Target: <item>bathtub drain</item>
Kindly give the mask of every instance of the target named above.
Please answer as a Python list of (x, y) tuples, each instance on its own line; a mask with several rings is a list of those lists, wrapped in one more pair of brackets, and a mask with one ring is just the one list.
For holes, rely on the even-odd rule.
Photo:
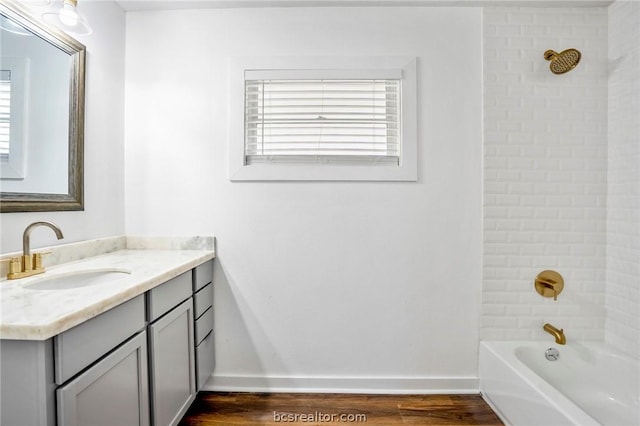
[(548, 348), (545, 352), (545, 355), (546, 359), (550, 361), (557, 361), (560, 355), (559, 351), (555, 348), (551, 347), (552, 348)]

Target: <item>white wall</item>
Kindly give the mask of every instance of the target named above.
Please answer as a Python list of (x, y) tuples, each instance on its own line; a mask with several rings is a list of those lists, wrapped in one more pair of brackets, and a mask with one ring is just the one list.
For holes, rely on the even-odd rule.
[(617, 347), (636, 358), (640, 358), (640, 201), (638, 195), (640, 184), (640, 2), (618, 0), (609, 9), (609, 52), (610, 74), (608, 106), (609, 115), (608, 138), (607, 225), (607, 242), (606, 299), (607, 317), (605, 330), (607, 343)]
[[(482, 339), (552, 339), (541, 330), (544, 323), (549, 322), (564, 330), (568, 340), (604, 339), (604, 325), (607, 159), (607, 10), (603, 8), (550, 9), (528, 8), (485, 8), (484, 13), (484, 192), (483, 296)], [(571, 47), (582, 51), (582, 60), (574, 71), (561, 75), (552, 74), (542, 54), (548, 49), (561, 51)], [(565, 286), (557, 301), (541, 297), (534, 289), (533, 280), (539, 272), (548, 268), (563, 274)]]
[[(85, 14), (93, 29), (93, 35), (75, 37), (87, 47), (85, 123), (85, 174), (84, 178), (85, 210), (77, 212), (8, 213), (0, 214), (0, 253), (22, 250), (22, 232), (29, 223), (39, 220), (50, 220), (59, 224), (66, 238), (59, 243), (78, 241), (124, 233), (124, 78), (125, 13), (114, 1), (86, 2), (81, 3), (79, 9)], [(47, 230), (35, 231), (32, 235), (32, 248), (58, 243), (53, 233)]]
[[(149, 235), (215, 234), (218, 238), (216, 280), (216, 365), (214, 386), (240, 388), (286, 388), (394, 390), (423, 389), (471, 389), (476, 387), (480, 297), (481, 165), (481, 17), (479, 8), (291, 8), (145, 12), (127, 13), (126, 130), (126, 233)], [(419, 183), (230, 183), (227, 177), (228, 57), (245, 55), (288, 56), (311, 55), (406, 55), (419, 57)]]

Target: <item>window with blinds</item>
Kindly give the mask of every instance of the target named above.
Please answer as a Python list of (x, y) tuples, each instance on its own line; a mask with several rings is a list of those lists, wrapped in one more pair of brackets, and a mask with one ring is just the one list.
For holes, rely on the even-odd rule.
[(11, 71), (1, 70), (0, 73), (0, 159), (5, 160), (5, 161), (9, 158), (10, 150), (10, 128), (11, 106)]
[(401, 79), (246, 79), (245, 87), (245, 164), (280, 162), (305, 163), (309, 162), (350, 163), (356, 162), (398, 164), (400, 160), (401, 114)]
[(417, 58), (398, 56), (301, 56), (297, 57), (277, 56), (235, 57), (229, 59), (229, 180), (235, 181), (416, 181), (418, 160), (417, 105), (418, 96), (417, 77)]

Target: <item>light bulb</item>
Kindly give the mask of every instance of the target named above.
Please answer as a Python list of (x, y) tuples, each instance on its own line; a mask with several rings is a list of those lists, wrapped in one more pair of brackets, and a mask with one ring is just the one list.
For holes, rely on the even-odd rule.
[(63, 7), (59, 12), (59, 18), (62, 23), (69, 26), (73, 26), (77, 25), (78, 21), (78, 15), (75, 9), (75, 5), (69, 2), (65, 1)]
[(68, 33), (78, 35), (88, 35), (92, 33), (92, 31), (86, 19), (76, 8), (78, 0), (54, 0), (53, 7), (42, 14), (44, 21)]

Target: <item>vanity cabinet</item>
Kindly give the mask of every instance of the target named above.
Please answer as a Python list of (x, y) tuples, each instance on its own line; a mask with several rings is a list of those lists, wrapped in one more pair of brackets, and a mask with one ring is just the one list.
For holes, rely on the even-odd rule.
[(52, 338), (43, 341), (3, 340), (0, 344), (1, 391), (0, 424), (15, 426), (111, 426), (115, 425), (138, 426), (165, 426), (178, 424), (213, 370), (213, 261), (209, 261)]

